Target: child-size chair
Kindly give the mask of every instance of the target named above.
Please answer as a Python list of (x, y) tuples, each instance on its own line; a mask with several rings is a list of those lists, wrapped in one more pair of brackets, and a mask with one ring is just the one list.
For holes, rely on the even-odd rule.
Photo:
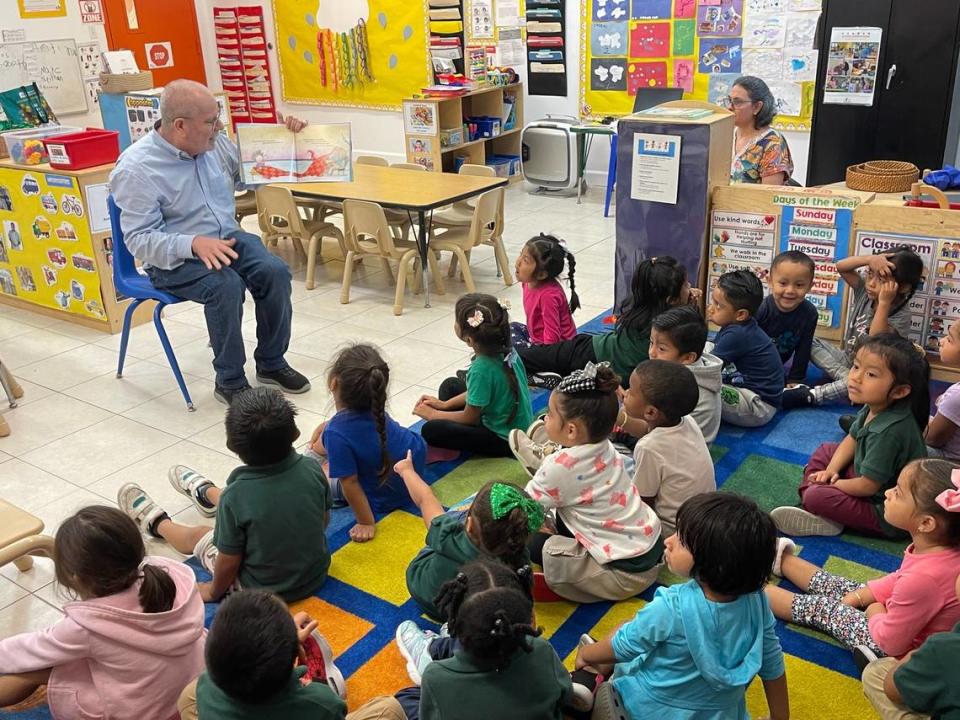
[[(305, 254), (307, 262), (306, 285), (308, 290), (314, 289), (316, 264), (322, 237), (336, 238), (342, 254), (346, 257), (346, 248), (341, 230), (331, 223), (315, 220), (306, 220), (301, 217), (296, 203), (289, 189), (277, 186), (263, 185), (257, 189), (258, 218), (264, 244), (276, 246), (280, 238), (289, 238), (294, 245), (298, 256), (302, 258)], [(304, 254), (303, 241), (309, 245)]]
[(162, 323), (162, 311), (165, 306), (185, 302), (183, 299), (155, 288), (148, 277), (138, 271), (134, 257), (126, 246), (120, 222), (120, 212), (111, 195), (107, 198), (111, 225), (113, 244), (113, 278), (116, 291), (132, 299), (124, 315), (118, 364), (117, 378), (121, 378), (126, 354), (133, 313), (144, 301), (153, 300), (157, 302), (153, 314), (153, 322), (166, 356), (188, 408), (191, 413), (195, 409), (167, 335)]
[(0, 500), (0, 567), (13, 562), (20, 572), (26, 572), (33, 567), (32, 555), (43, 555), (53, 559), (54, 538), (41, 534), (45, 525), (40, 519), (16, 506)]
[[(379, 257), (385, 270), (393, 279), (394, 275), (389, 260), (397, 261), (396, 285), (394, 315), (402, 315), (404, 289), (407, 275), (416, 264), (415, 291), (419, 291), (420, 282), (419, 251), (416, 243), (394, 238), (390, 230), (383, 208), (375, 203), (356, 200), (344, 200), (344, 213), (345, 241), (347, 249), (341, 294), (341, 303), (348, 304), (355, 258), (369, 255)], [(429, 251), (428, 260), (437, 294), (444, 294), (444, 286), (435, 256)]]
[[(23, 396), (23, 389), (10, 372), (4, 363), (0, 359), (0, 382), (7, 396), (8, 403), (10, 408), (14, 408), (18, 405), (17, 400)], [(5, 437), (10, 435), (10, 428), (5, 418), (0, 415), (0, 437)]]
[(498, 188), (484, 192), (479, 196), (469, 227), (451, 227), (440, 234), (432, 237), (429, 244), (430, 248), (435, 251), (452, 251), (451, 265), (455, 260), (459, 261), (463, 279), (469, 292), (475, 292), (476, 288), (469, 266), (469, 256), (472, 250), (483, 243), (493, 245), (497, 261), (508, 285), (512, 283), (512, 277), (502, 239), (495, 236), (498, 211), (502, 189)]
[(390, 165), (387, 160), (379, 156), (365, 155), (360, 155), (355, 158), (354, 163), (361, 165), (368, 165), (386, 167)]

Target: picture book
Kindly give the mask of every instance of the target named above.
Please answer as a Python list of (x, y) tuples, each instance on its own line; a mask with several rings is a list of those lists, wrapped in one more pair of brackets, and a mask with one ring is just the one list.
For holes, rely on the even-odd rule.
[(304, 182), (332, 182), (352, 180), (352, 151), (350, 124), (310, 124), (295, 134), (282, 125), (250, 124), (239, 124), (236, 129), (239, 148), (243, 181), (249, 185), (277, 182), (295, 183)]

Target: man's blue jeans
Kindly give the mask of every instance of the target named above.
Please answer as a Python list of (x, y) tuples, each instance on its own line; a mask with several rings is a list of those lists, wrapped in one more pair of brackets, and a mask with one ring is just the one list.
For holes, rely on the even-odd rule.
[(237, 239), (234, 248), (239, 257), (222, 270), (210, 270), (198, 259), (190, 259), (171, 271), (150, 267), (147, 271), (153, 286), (181, 298), (202, 304), (213, 351), (217, 386), (228, 389), (238, 388), (246, 383), (244, 368), (246, 358), (241, 329), (245, 290), (249, 290), (255, 302), (258, 344), (254, 355), (257, 371), (268, 372), (286, 367), (285, 355), (289, 344), (292, 312), (291, 297), (291, 272), (283, 260), (270, 254), (259, 238), (251, 233), (239, 231), (227, 236)]

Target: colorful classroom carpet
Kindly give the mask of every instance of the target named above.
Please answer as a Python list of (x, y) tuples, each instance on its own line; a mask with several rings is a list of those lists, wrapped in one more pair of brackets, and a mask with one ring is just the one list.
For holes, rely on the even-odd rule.
[[(414, 506), (379, 517), (376, 538), (367, 544), (352, 544), (347, 534), (354, 521), (349, 508), (333, 511), (329, 531), (333, 557), (329, 580), (316, 596), (291, 606), (294, 611), (305, 610), (318, 620), (337, 656), (337, 663), (347, 679), (349, 706), (353, 710), (375, 695), (390, 694), (410, 684), (404, 662), (393, 639), (398, 623), (412, 618), (426, 628), (435, 627), (421, 615), (407, 592), (404, 573), (409, 562), (422, 547), (426, 530)], [(796, 503), (803, 464), (820, 442), (841, 440), (837, 419), (848, 407), (780, 413), (767, 427), (748, 430), (723, 426), (712, 450), (721, 489), (751, 496), (765, 509)], [(840, 720), (875, 717), (864, 697), (850, 653), (825, 635), (780, 622), (779, 634), (785, 652), (792, 716), (800, 720)], [(653, 587), (636, 599), (614, 604), (537, 603), (537, 620), (557, 651), (571, 668), (580, 633), (602, 636), (633, 615), (653, 596)], [(800, 553), (803, 558), (855, 579), (866, 580), (897, 568), (904, 545), (845, 534), (834, 538), (806, 538)], [(477, 458), (431, 465), (427, 479), (443, 504), (451, 507), (474, 493), (484, 483), (495, 478), (523, 485), (528, 478), (514, 460)], [(0, 715), (20, 720), (50, 718), (41, 695), (27, 703), (33, 708)], [(748, 692), (748, 705), (754, 718), (768, 714), (759, 681)], [(545, 408), (546, 394), (534, 395), (535, 410)], [(659, 580), (666, 585), (680, 580), (665, 570)], [(583, 329), (603, 331), (598, 318)], [(190, 560), (200, 580), (209, 579), (206, 573)], [(208, 624), (217, 607), (207, 605)]]

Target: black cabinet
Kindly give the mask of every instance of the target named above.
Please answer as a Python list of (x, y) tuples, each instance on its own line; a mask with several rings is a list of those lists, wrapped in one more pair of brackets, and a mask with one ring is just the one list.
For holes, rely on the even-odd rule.
[[(824, 0), (818, 39), (819, 45), (818, 75), (808, 163), (807, 184), (813, 186), (844, 180), (847, 166), (871, 160), (893, 159), (912, 162), (922, 170), (940, 168), (945, 161), (953, 163), (957, 153), (956, 117), (951, 123), (957, 77), (957, 60), (960, 49), (960, 2), (956, 0)], [(879, 58), (876, 89), (873, 106), (823, 105), (825, 71), (827, 67), (831, 30), (835, 27), (879, 27), (883, 31)]]

